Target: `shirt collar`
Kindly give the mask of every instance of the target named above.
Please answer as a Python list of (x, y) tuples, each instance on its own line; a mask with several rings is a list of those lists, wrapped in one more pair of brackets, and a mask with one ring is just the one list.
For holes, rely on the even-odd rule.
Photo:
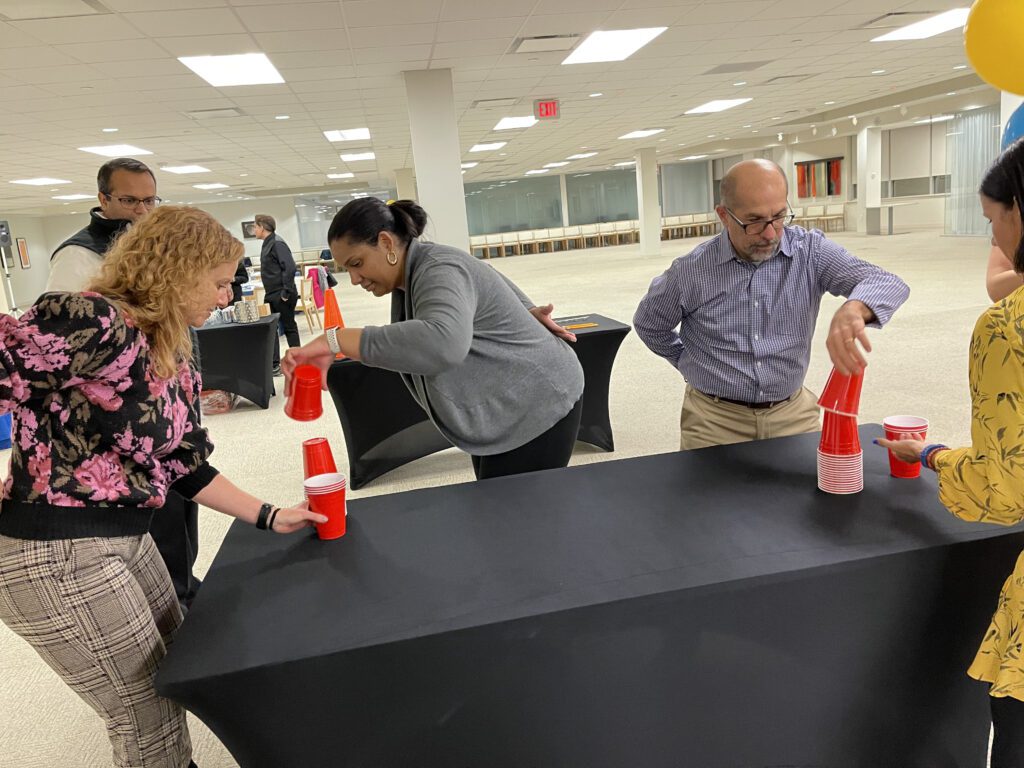
[[(716, 261), (720, 264), (724, 264), (732, 260), (735, 260), (741, 263), (750, 263), (740, 258), (736, 252), (731, 242), (727, 229), (723, 229), (718, 236), (720, 245), (719, 249), (719, 257)], [(784, 230), (780, 245), (779, 251), (776, 257), (780, 255), (792, 259), (794, 250), (790, 228), (787, 225)]]

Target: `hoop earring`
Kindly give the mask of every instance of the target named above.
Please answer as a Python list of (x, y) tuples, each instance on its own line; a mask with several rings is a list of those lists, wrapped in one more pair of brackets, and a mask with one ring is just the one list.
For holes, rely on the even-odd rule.
[(386, 259), (389, 265), (393, 266), (397, 265), (398, 261), (397, 253), (392, 249), (386, 253)]

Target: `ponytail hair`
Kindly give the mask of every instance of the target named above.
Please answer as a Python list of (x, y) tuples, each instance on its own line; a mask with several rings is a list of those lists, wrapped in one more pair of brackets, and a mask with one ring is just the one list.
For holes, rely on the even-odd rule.
[(328, 231), (328, 244), (344, 239), (354, 243), (376, 244), (380, 233), (386, 231), (396, 236), (404, 246), (422, 235), (428, 219), (426, 211), (413, 200), (398, 200), (387, 203), (375, 197), (364, 197), (350, 201), (334, 217)]

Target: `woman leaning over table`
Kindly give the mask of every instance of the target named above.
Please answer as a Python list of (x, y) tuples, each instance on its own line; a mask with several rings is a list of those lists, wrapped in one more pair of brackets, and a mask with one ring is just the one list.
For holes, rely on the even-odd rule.
[(281, 364), (288, 381), (297, 364), (311, 363), (326, 371), (338, 351), (367, 365), (399, 372), (412, 395), (448, 440), (471, 455), (477, 479), (566, 466), (571, 456), (582, 411), (583, 371), (575, 354), (562, 339), (576, 339), (550, 319), (551, 306), (539, 308), (494, 268), (453, 247), (420, 241), (428, 214), (413, 201), (400, 200), (388, 203), (369, 197), (351, 201), (336, 215), (328, 231), (328, 242), (337, 264), (347, 269), (352, 282), (379, 297), (391, 294), (391, 325), (376, 327), (334, 329), (301, 348), (289, 350)]
[(118, 768), (185, 768), (193, 765), (184, 710), (155, 693), (152, 677), (183, 617), (168, 574), (147, 531), (169, 488), (214, 509), (284, 534), (323, 520), (302, 505), (278, 510), (237, 488), (207, 462), (213, 447), (198, 420), (200, 380), (192, 366), (189, 327), (201, 326), (216, 305), (225, 303), (243, 246), (209, 215), (188, 207), (157, 208), (117, 241), (87, 293), (45, 293), (20, 320), (0, 315), (0, 410), (13, 412), (15, 427), (10, 473), (0, 506), (0, 620), (29, 643), (45, 661), (105, 722)]
[[(912, 439), (898, 441), (876, 440), (906, 462), (919, 460), (938, 474), (940, 500), (955, 515), (966, 520), (1012, 525), (1024, 520), (1024, 289), (1018, 288), (983, 313), (975, 325), (970, 345), (969, 381), (972, 400), (972, 445), (956, 449)], [(1020, 655), (1024, 636), (1024, 552), (1002, 588), (993, 618), (967, 674), (988, 684), (994, 731), (991, 768), (1024, 767), (1024, 658)], [(991, 222), (995, 242), (1004, 254), (1012, 254), (1012, 263), (1017, 273), (1024, 273), (1024, 140), (1008, 147), (986, 174), (979, 189), (984, 216)]]

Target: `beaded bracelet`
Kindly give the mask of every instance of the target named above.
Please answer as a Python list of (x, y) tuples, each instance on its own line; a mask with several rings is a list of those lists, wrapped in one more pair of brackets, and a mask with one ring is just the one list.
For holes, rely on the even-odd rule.
[(924, 447), (920, 454), (920, 460), (922, 465), (934, 471), (934, 467), (931, 462), (933, 456), (940, 451), (945, 450), (949, 450), (948, 446), (941, 444), (929, 444)]

